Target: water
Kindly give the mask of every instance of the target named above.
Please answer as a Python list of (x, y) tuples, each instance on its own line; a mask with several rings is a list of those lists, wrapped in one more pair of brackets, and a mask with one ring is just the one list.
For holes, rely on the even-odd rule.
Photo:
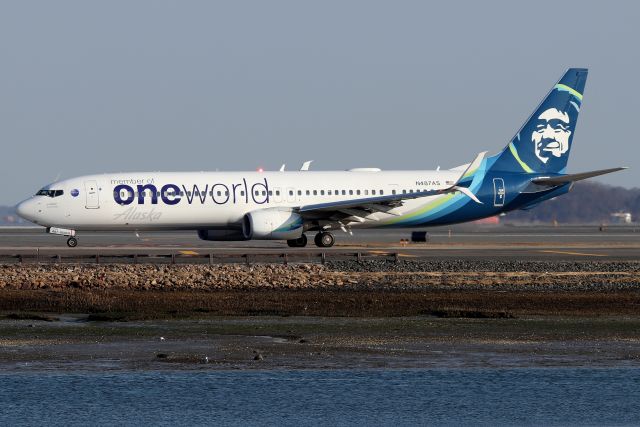
[(13, 373), (0, 375), (0, 425), (79, 425), (98, 424), (141, 425), (209, 424), (222, 425), (404, 425), (428, 424), (449, 425), (541, 425), (623, 425), (640, 424), (640, 369), (525, 368), (521, 369), (454, 369), (422, 370), (266, 371), (67, 373)]

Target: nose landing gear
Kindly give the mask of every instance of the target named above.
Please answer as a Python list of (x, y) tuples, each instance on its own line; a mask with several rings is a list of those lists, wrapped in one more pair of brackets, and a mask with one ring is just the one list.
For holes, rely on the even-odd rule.
[(335, 244), (335, 239), (333, 235), (329, 232), (324, 231), (317, 234), (316, 235), (314, 239), (314, 244), (315, 242), (316, 246), (326, 248), (331, 247)]
[(55, 227), (50, 227), (46, 229), (47, 233), (52, 234), (64, 236), (68, 236), (67, 245), (72, 248), (76, 247), (78, 245), (78, 241), (75, 237), (76, 231), (74, 230)]

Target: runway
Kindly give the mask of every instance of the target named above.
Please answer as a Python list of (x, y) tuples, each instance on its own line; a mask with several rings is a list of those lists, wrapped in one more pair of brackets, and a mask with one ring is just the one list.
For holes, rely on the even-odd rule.
[(453, 259), (548, 260), (565, 261), (582, 260), (607, 261), (640, 259), (640, 226), (612, 226), (601, 229), (597, 226), (520, 226), (460, 226), (425, 229), (430, 237), (426, 243), (408, 243), (401, 241), (410, 238), (412, 230), (358, 230), (352, 235), (336, 232), (336, 245), (331, 248), (318, 248), (311, 244), (305, 248), (289, 248), (284, 241), (213, 242), (199, 240), (194, 231), (136, 233), (130, 232), (86, 232), (79, 235), (80, 246), (68, 249), (62, 236), (47, 235), (42, 228), (0, 228), (0, 262), (14, 262), (19, 258), (45, 260), (54, 257), (71, 261), (101, 257), (103, 262), (119, 262), (115, 257), (123, 257), (120, 262), (129, 262), (126, 257), (157, 258), (158, 263), (170, 258), (175, 262), (231, 262), (250, 259), (256, 262), (283, 260), (316, 262), (324, 257), (329, 258), (389, 256), (397, 258)]

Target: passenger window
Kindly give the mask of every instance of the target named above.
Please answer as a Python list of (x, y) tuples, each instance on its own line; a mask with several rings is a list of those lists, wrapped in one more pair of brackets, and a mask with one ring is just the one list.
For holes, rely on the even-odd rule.
[(353, 195), (353, 190), (349, 190), (349, 195)]
[(327, 193), (329, 196), (332, 195), (332, 190), (328, 190), (328, 193)]
[(260, 192), (259, 191), (255, 191), (254, 194), (255, 196), (259, 196), (260, 194)]
[(298, 196), (301, 196), (302, 195), (302, 191), (300, 190), (297, 191)]
[(342, 190), (342, 195), (346, 195), (346, 190)]
[(266, 196), (266, 191), (262, 191), (262, 196)]
[(217, 196), (221, 196), (221, 191), (217, 191)]
[(245, 192), (243, 191), (241, 191), (240, 194), (241, 196), (245, 196)]
[(404, 188), (402, 191), (402, 194), (406, 194), (406, 190)]
[(225, 196), (229, 196), (229, 191), (225, 191)]
[(322, 189), (320, 192), (321, 195), (324, 195), (325, 193), (324, 189), (323, 191)]
[(383, 190), (380, 190), (379, 194), (382, 195), (384, 194)]
[(271, 190), (270, 189), (268, 193), (270, 197), (271, 196), (273, 195), (273, 191)]
[(364, 190), (364, 195), (368, 195), (368, 190)]
[(317, 195), (317, 190), (313, 190), (313, 195)]
[(376, 195), (376, 190), (372, 190), (372, 195)]
[(280, 195), (280, 191), (278, 190), (277, 189), (275, 193), (277, 197), (278, 196)]
[(292, 196), (294, 195), (294, 192), (291, 190), (289, 190), (289, 195)]
[(306, 190), (306, 195), (309, 196), (310, 194), (310, 190)]
[(392, 194), (395, 195), (396, 194), (396, 190), (394, 190), (396, 189), (392, 190)]
[(361, 193), (360, 189), (359, 191), (358, 189), (356, 192), (357, 195), (360, 195)]

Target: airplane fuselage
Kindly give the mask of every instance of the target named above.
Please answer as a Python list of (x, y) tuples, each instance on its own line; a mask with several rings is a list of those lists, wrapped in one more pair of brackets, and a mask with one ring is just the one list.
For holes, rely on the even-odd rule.
[[(53, 197), (43, 195), (31, 197), (29, 206), (23, 204), (21, 209), (34, 222), (44, 226), (67, 227), (77, 230), (130, 230), (199, 229), (239, 226), (245, 214), (256, 210), (268, 208), (291, 208), (341, 200), (353, 200), (386, 195), (415, 193), (447, 188), (457, 179), (460, 171), (341, 171), (335, 172), (305, 171), (301, 172), (197, 172), (167, 173), (151, 172), (91, 175), (60, 181), (43, 189), (61, 192)], [(385, 212), (377, 212), (363, 222), (351, 224), (355, 227), (402, 226), (402, 216), (425, 206), (444, 196), (429, 196), (422, 198), (408, 200), (402, 205)], [(484, 197), (493, 206), (493, 194)], [(484, 212), (479, 217), (496, 213)]]

